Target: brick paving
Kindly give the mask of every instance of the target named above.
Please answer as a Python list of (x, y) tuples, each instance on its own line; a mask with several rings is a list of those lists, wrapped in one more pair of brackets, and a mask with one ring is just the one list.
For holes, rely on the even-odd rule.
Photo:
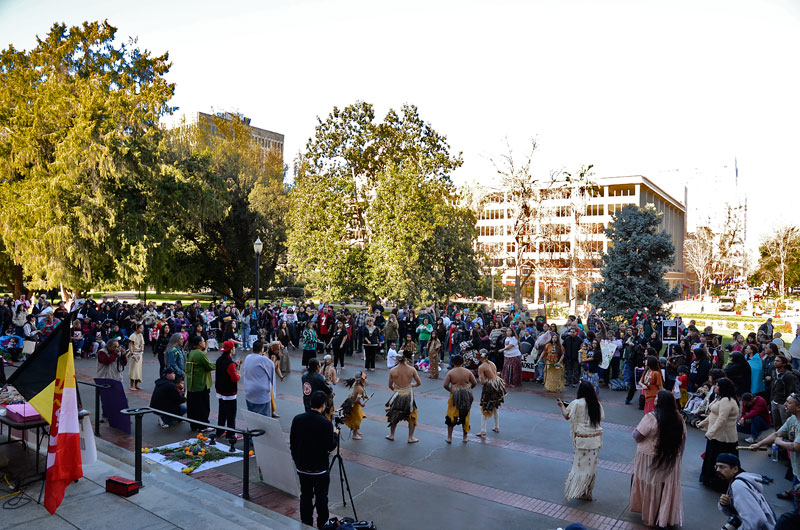
[[(565, 521), (578, 522), (596, 530), (644, 530), (644, 526), (602, 515), (464, 480), (451, 477), (343, 448), (341, 454), (345, 460), (379, 471), (467, 495), (474, 496), (528, 512)], [(251, 502), (299, 521), (299, 508), (297, 498), (258, 481), (250, 484)], [(532, 455), (566, 461), (572, 461), (572, 454), (501, 439), (496, 437), (489, 437), (473, 442)], [(215, 487), (236, 495), (241, 494), (241, 479), (224, 471), (220, 467), (192, 474), (193, 477)], [(129, 450), (133, 450), (135, 438), (103, 424), (101, 435), (103, 439)], [(632, 473), (632, 464), (600, 460), (599, 467), (611, 471), (628, 474)], [(560, 415), (503, 406), (506, 412), (550, 419), (560, 419)], [(446, 428), (418, 423), (418, 430), (444, 436)], [(446, 396), (427, 392), (417, 393), (422, 398), (440, 401), (446, 400)], [(278, 399), (301, 404), (301, 397), (282, 394)], [(129, 396), (148, 401), (152, 394), (143, 390)], [(630, 431), (633, 427), (604, 423), (605, 428)], [(367, 419), (382, 423), (386, 421), (384, 416), (368, 414)], [(78, 379), (91, 382), (93, 377), (78, 373)], [(212, 411), (210, 421), (216, 421), (216, 413)], [(384, 386), (372, 384), (371, 386), (387, 390)], [(144, 446), (153, 446), (145, 440)]]

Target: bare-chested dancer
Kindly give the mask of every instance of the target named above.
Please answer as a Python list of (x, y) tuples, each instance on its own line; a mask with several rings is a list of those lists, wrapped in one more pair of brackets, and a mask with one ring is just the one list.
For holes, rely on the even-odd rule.
[(477, 435), (482, 437), (486, 435), (486, 430), (487, 418), (494, 416), (495, 423), (494, 432), (499, 433), (499, 408), (504, 401), (504, 398), (507, 393), (504, 382), (501, 377), (498, 377), (495, 364), (489, 360), (487, 350), (483, 349), (480, 352), (480, 359), (481, 363), (478, 370), (480, 382), (483, 386), (480, 403), (481, 413), (481, 432)]
[(390, 370), (388, 386), (393, 393), (386, 405), (386, 413), (391, 433), (385, 437), (393, 442), (397, 424), (401, 421), (407, 421), (409, 429), (408, 443), (415, 443), (420, 441), (413, 437), (417, 420), (417, 408), (413, 394), (413, 387), (420, 386), (421, 382), (417, 371), (413, 366), (413, 356), (410, 351), (404, 351), (403, 356), (398, 364)]
[(446, 421), (448, 432), (447, 443), (451, 443), (454, 425), (462, 425), (464, 443), (468, 442), (469, 422), (470, 411), (473, 400), (472, 388), (476, 386), (477, 382), (471, 371), (463, 367), (463, 358), (459, 355), (455, 355), (450, 359), (453, 367), (447, 374), (443, 387), (450, 392), (446, 417)]

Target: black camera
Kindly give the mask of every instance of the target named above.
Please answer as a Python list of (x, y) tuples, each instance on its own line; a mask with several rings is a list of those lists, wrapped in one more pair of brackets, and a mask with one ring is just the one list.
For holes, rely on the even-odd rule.
[(721, 528), (721, 530), (735, 530), (741, 527), (742, 521), (738, 515), (731, 515), (726, 522)]
[(334, 424), (337, 428), (345, 422), (345, 417), (343, 412), (340, 408), (339, 410), (335, 411), (333, 415), (333, 418)]

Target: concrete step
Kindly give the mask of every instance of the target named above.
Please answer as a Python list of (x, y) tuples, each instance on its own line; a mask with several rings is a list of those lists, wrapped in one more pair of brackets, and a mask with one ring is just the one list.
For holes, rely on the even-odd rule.
[[(140, 492), (127, 500), (179, 528), (194, 530), (214, 529), (236, 527), (249, 529), (306, 530), (310, 527), (283, 515), (271, 511), (226, 492), (158, 464), (149, 464), (143, 461), (143, 487)], [(98, 462), (84, 468), (85, 479), (103, 486), (107, 477), (117, 475), (129, 478), (134, 478), (133, 453), (97, 438)], [(116, 514), (108, 513), (108, 525), (99, 524), (94, 528), (104, 528), (117, 525), (121, 522)]]

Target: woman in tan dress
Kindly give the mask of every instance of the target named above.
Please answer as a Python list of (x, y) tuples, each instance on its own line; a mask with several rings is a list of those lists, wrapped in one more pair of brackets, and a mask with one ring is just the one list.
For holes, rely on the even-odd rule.
[(591, 383), (583, 380), (578, 386), (576, 399), (566, 405), (559, 399), (558, 404), (565, 419), (569, 421), (574, 450), (573, 464), (566, 481), (564, 494), (566, 500), (577, 498), (589, 501), (593, 500), (592, 493), (595, 482), (598, 462), (598, 454), (602, 446), (602, 438), (603, 430), (600, 423), (604, 418), (604, 412)]
[(686, 438), (686, 428), (683, 420), (678, 411), (674, 397), (671, 392), (662, 390), (658, 392), (655, 398), (655, 409), (643, 417), (632, 434), (637, 446), (630, 496), (630, 511), (642, 514), (642, 520), (646, 525), (664, 527), (681, 525), (683, 516), (681, 485), (681, 461)]
[(142, 380), (142, 359), (145, 343), (143, 335), (143, 324), (138, 324), (134, 333), (129, 338), (129, 351), (128, 355), (129, 363), (129, 368), (130, 390), (134, 391), (142, 389), (139, 385)]
[(544, 382), (545, 390), (549, 392), (561, 392), (564, 388), (564, 369), (563, 365), (564, 355), (558, 334), (552, 334), (550, 342), (546, 344), (542, 354), (545, 360), (545, 371)]

